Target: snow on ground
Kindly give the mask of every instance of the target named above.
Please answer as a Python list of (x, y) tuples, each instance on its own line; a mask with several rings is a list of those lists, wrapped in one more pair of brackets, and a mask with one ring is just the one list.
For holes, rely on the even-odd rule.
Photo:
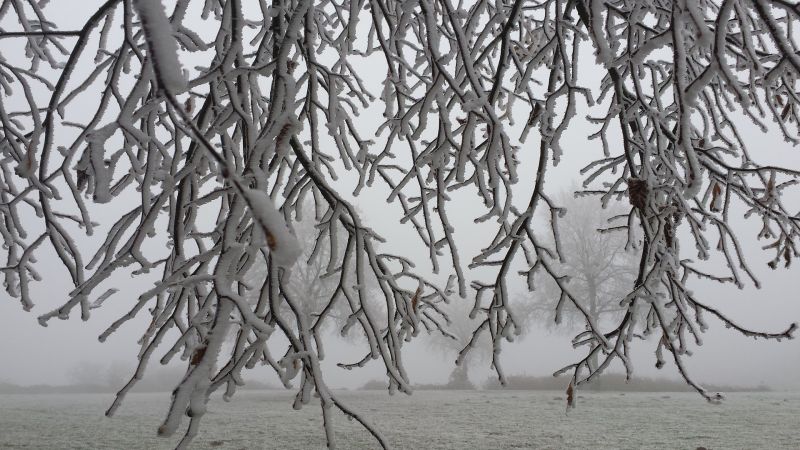
[[(797, 430), (800, 425), (800, 392), (731, 393), (722, 405), (712, 405), (691, 393), (581, 393), (575, 410), (565, 414), (565, 400), (561, 392), (505, 391), (501, 392), (459, 391), (417, 391), (410, 397), (400, 395), (390, 398), (384, 392), (341, 392), (342, 399), (372, 419), (384, 432), (393, 448), (410, 449), (642, 449), (695, 449), (701, 446), (711, 449), (800, 449)], [(107, 395), (0, 395), (0, 448), (119, 449), (172, 449), (179, 438), (162, 439), (154, 435), (166, 411), (168, 394), (131, 394), (113, 419), (104, 418), (103, 411), (112, 398)], [(202, 449), (312, 449), (325, 447), (319, 407), (309, 406), (300, 411), (291, 410), (292, 394), (287, 391), (240, 392), (230, 404), (218, 399), (212, 400), (202, 428), (192, 447)], [(335, 423), (338, 447), (342, 449), (376, 448), (375, 441), (355, 423), (340, 415)]]

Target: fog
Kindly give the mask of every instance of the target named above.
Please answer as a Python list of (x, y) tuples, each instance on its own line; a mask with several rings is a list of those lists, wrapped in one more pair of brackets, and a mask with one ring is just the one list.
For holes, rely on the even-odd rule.
[[(25, 313), (17, 300), (0, 293), (0, 381), (22, 385), (49, 384), (59, 385), (74, 382), (75, 369), (86, 365), (104, 371), (113, 365), (133, 368), (139, 349), (137, 341), (147, 325), (147, 315), (144, 311), (135, 319), (125, 324), (103, 344), (97, 337), (115, 320), (128, 311), (139, 294), (151, 286), (152, 280), (145, 277), (132, 278), (126, 273), (116, 273), (107, 285), (119, 288), (119, 292), (107, 300), (103, 308), (93, 310), (90, 320), (84, 323), (74, 312), (68, 320), (49, 322), (46, 328), (38, 324), (36, 317), (62, 304), (72, 286), (54, 252), (43, 247), (37, 254), (45, 281), (33, 284), (32, 293), (37, 302), (32, 311)], [(745, 337), (709, 317), (710, 329), (704, 334), (704, 343), (687, 362), (690, 371), (700, 383), (753, 386), (764, 384), (774, 389), (800, 390), (800, 341), (769, 342)], [(695, 293), (710, 304), (721, 308), (731, 319), (752, 330), (783, 331), (791, 322), (800, 322), (800, 267), (796, 263), (787, 269), (770, 270), (766, 264), (770, 258), (755, 240), (758, 224), (739, 217), (734, 225), (740, 228), (750, 262), (763, 284), (760, 290), (749, 286), (743, 290), (712, 282), (690, 281)], [(518, 342), (504, 343), (501, 357), (507, 374), (547, 375), (578, 359), (583, 349), (573, 350), (569, 340), (579, 330), (554, 328), (532, 323), (524, 325), (531, 330)], [(386, 249), (409, 257), (418, 263), (418, 272), (428, 267), (427, 254), (409, 226), (400, 226), (400, 208), (396, 205), (386, 206), (387, 188), (377, 188), (352, 199), (372, 226), (387, 239)], [(370, 380), (385, 377), (385, 369), (380, 361), (373, 361), (362, 369), (346, 370), (335, 366), (340, 362), (352, 362), (364, 356), (365, 344), (357, 340), (344, 340), (332, 334), (326, 349), (324, 377), (332, 387), (355, 388)], [(597, 141), (587, 143), (586, 136), (595, 130), (584, 121), (576, 120), (566, 137), (564, 161), (548, 173), (547, 192), (555, 193), (580, 183), (575, 177), (581, 167), (602, 152)], [(446, 383), (453, 368), (455, 352), (445, 353), (426, 342), (441, 336), (425, 336), (404, 346), (404, 363), (413, 384)], [(462, 254), (471, 256), (490, 242), (485, 229), (472, 221), (483, 212), (476, 198), (459, 192), (449, 206)], [(679, 378), (677, 370), (669, 360), (662, 370), (655, 370), (653, 352), (657, 342), (652, 339), (634, 344), (634, 375)], [(778, 160), (797, 161), (796, 151), (774, 133), (766, 136), (744, 124), (742, 130), (758, 149), (773, 149)], [(533, 151), (522, 154), (521, 182), (517, 187), (520, 201), (530, 193), (536, 160)], [(97, 234), (102, 236), (121, 211), (118, 206), (105, 206), (94, 211), (96, 221), (101, 223)], [(496, 377), (485, 360), (470, 361), (470, 377), (477, 384)], [(279, 384), (272, 371), (262, 368), (251, 371), (245, 378)], [(381, 115), (367, 112), (356, 122), (365, 129), (374, 129)], [(696, 257), (689, 239), (684, 239), (683, 257)], [(337, 185), (350, 192), (354, 179), (343, 176)], [(79, 23), (80, 15), (65, 13), (64, 22)], [(377, 86), (381, 74), (373, 73), (364, 76)], [(538, 141), (532, 137), (522, 149), (531, 151)], [(473, 299), (454, 296), (453, 302), (469, 302)], [(468, 273), (469, 279), (482, 277), (483, 272)], [(82, 244), (89, 248), (96, 243), (96, 237)], [(611, 371), (622, 372), (621, 366), (616, 362)], [(787, 204), (797, 205), (797, 199), (786, 199)], [(78, 2), (52, 2), (66, 4), (71, 8)], [(443, 281), (450, 273), (441, 273), (438, 278)], [(51, 10), (59, 10), (59, 5), (52, 5)], [(156, 367), (158, 357), (150, 365)]]
[[(7, 298), (0, 303), (0, 380), (22, 385), (43, 384), (67, 384), (76, 380), (69, 379), (75, 368), (86, 363), (105, 369), (116, 363), (132, 368), (139, 348), (136, 341), (146, 326), (145, 315), (125, 325), (104, 343), (98, 342), (97, 337), (117, 316), (125, 313), (134, 295), (113, 297), (113, 306), (94, 311), (90, 320), (84, 324), (76, 315), (65, 321), (51, 321), (47, 328), (40, 326), (35, 318), (62, 299), (69, 285), (48, 279), (45, 289), (39, 286), (39, 304), (29, 313), (22, 311), (17, 302)], [(704, 337), (705, 341), (686, 362), (698, 381), (716, 384), (754, 386), (762, 383), (774, 389), (800, 389), (800, 347), (797, 340), (782, 343), (759, 341), (744, 337), (716, 322), (710, 322), (711, 327)], [(724, 306), (732, 318), (753, 329), (780, 330), (789, 322), (800, 320), (800, 305), (796, 302), (798, 282), (785, 271), (766, 272), (762, 275), (764, 289), (740, 291), (713, 285), (697, 287), (695, 292)], [(548, 330), (540, 325), (528, 324), (535, 328), (520, 342), (504, 344), (502, 358), (507, 374), (525, 374), (546, 375), (575, 360), (580, 354), (580, 350), (573, 350), (570, 344), (571, 333)], [(327, 347), (325, 378), (332, 387), (356, 388), (369, 380), (386, 376), (380, 361), (373, 361), (362, 369), (347, 370), (334, 366), (338, 362), (351, 362), (363, 356), (364, 343), (346, 341), (332, 335)], [(405, 346), (404, 359), (410, 378), (415, 383), (445, 383), (453, 367), (456, 354), (446, 355), (423, 342), (438, 336), (426, 336)], [(652, 339), (637, 344), (633, 359), (636, 375), (679, 378), (674, 365), (669, 364), (660, 370), (655, 370), (652, 352), (657, 342)], [(485, 360), (471, 364), (471, 379), (478, 383), (494, 377)], [(279, 383), (271, 370), (261, 369), (246, 375), (249, 379)], [(122, 293), (140, 291), (142, 282), (124, 280), (119, 284)], [(105, 380), (106, 373), (98, 373), (98, 380)], [(158, 370), (154, 362), (150, 370)]]
[[(51, 249), (38, 253), (45, 281), (33, 285), (32, 292), (37, 302), (32, 311), (25, 313), (18, 302), (4, 293), (0, 305), (0, 380), (21, 385), (71, 383), (70, 374), (83, 364), (105, 369), (115, 363), (132, 369), (139, 349), (136, 342), (147, 325), (146, 313), (127, 323), (101, 344), (96, 338), (116, 319), (128, 311), (136, 297), (153, 282), (142, 276), (134, 278), (122, 273), (115, 274), (107, 285), (120, 289), (101, 308), (93, 310), (90, 320), (84, 324), (77, 313), (65, 321), (52, 320), (43, 328), (36, 317), (62, 304), (71, 285), (62, 266)], [(751, 386), (764, 384), (774, 389), (800, 389), (800, 340), (780, 342), (753, 340), (725, 327), (718, 321), (709, 318), (710, 329), (704, 334), (704, 343), (687, 362), (691, 372), (700, 383)], [(770, 271), (766, 264), (770, 258), (750, 237), (756, 235), (758, 224), (739, 219), (741, 234), (751, 265), (762, 282), (761, 290), (749, 286), (743, 290), (713, 282), (692, 281), (690, 285), (699, 297), (726, 312), (731, 319), (748, 328), (776, 332), (784, 329), (792, 322), (800, 322), (800, 279), (797, 265)], [(569, 342), (576, 329), (547, 327), (530, 322), (524, 326), (531, 330), (518, 342), (503, 344), (502, 360), (507, 374), (547, 375), (580, 358), (582, 349), (574, 350)], [(399, 225), (399, 208), (386, 208), (385, 192), (368, 191), (354, 200), (370, 223), (387, 238), (387, 249), (410, 257), (425, 268), (426, 254), (410, 229)], [(370, 380), (386, 377), (381, 361), (373, 361), (362, 369), (346, 370), (335, 366), (340, 362), (352, 362), (363, 357), (365, 343), (331, 334), (324, 363), (326, 380), (333, 387), (355, 388)], [(446, 382), (454, 366), (455, 352), (444, 353), (429, 342), (442, 336), (431, 335), (417, 339), (404, 347), (404, 359), (411, 381), (418, 384)], [(463, 254), (473, 254), (487, 241), (481, 227), (473, 223), (474, 213), (468, 208), (451, 208)], [(661, 370), (655, 370), (653, 352), (657, 342), (650, 340), (633, 344), (635, 375), (679, 378), (671, 361)], [(555, 192), (573, 187), (576, 181), (567, 175), (575, 173), (583, 161), (567, 159), (549, 174), (548, 191)], [(496, 377), (486, 360), (470, 361), (470, 378), (477, 384)], [(279, 384), (273, 372), (262, 368), (250, 372), (245, 378)], [(576, 149), (586, 145), (581, 138), (589, 130), (576, 127), (569, 136)], [(106, 226), (116, 217), (112, 208), (106, 217), (99, 215), (94, 219)], [(768, 136), (777, 148), (785, 143)], [(453, 302), (473, 302), (454, 295)], [(612, 371), (622, 372), (621, 366), (616, 362)], [(528, 179), (520, 183), (523, 194)], [(150, 369), (156, 370), (157, 358)], [(753, 138), (765, 139), (753, 132)]]

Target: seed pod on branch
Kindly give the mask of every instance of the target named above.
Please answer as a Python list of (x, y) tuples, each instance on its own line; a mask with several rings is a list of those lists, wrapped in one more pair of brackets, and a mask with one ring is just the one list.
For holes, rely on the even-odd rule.
[(644, 211), (646, 206), (649, 193), (649, 188), (646, 180), (634, 177), (630, 177), (627, 181), (628, 187), (628, 192), (630, 204), (641, 211)]

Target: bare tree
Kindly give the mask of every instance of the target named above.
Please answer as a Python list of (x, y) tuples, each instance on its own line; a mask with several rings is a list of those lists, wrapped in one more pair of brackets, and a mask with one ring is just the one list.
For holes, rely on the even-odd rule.
[[(41, 324), (79, 310), (84, 320), (115, 291), (99, 287), (115, 272), (159, 273), (159, 280), (101, 335), (102, 340), (137, 314), (150, 314), (136, 371), (107, 413), (112, 414), (156, 353), (163, 364), (182, 351), (188, 366), (159, 434), (172, 435), (185, 415), (191, 421), (180, 447), (196, 434), (211, 392), (224, 387), (232, 396), (244, 369), (265, 361), (285, 380), (300, 378), (296, 407), (318, 398), (330, 447), (335, 444), (330, 412), (337, 409), (361, 422), (385, 446), (382, 435), (326, 387), (320, 368), (319, 339), (327, 314), (308, 320), (288, 288), (294, 263), (302, 250), (289, 225), (309, 196), (320, 210), (316, 240), (331, 249), (326, 275), (339, 278), (331, 303), (343, 302), (368, 342), (364, 358), (344, 366), (356, 367), (376, 358), (383, 362), (392, 389), (411, 392), (402, 361), (402, 344), (423, 330), (440, 328), (446, 320), (437, 305), (449, 294), (415, 270), (411, 259), (383, 251), (381, 231), (370, 229), (345, 192), (383, 187), (426, 249), (433, 272), (455, 275), (455, 292), (465, 297), (470, 281), (476, 292), (472, 314), (480, 320), (463, 354), (484, 334), (492, 338), (492, 365), (503, 382), (499, 343), (522, 331), (509, 300), (511, 278), (519, 273), (532, 283), (539, 271), (554, 279), (565, 300), (578, 308), (588, 328), (575, 339), (588, 347), (585, 358), (562, 369), (573, 373), (569, 393), (619, 358), (630, 372), (629, 340), (645, 332), (660, 336), (655, 358), (668, 354), (688, 383), (709, 400), (719, 399), (692, 380), (683, 362), (711, 316), (745, 335), (770, 339), (791, 338), (795, 324), (775, 333), (747, 329), (691, 293), (688, 285), (694, 277), (759, 286), (739, 239), (767, 239), (776, 266), (798, 256), (797, 206), (784, 201), (798, 187), (799, 170), (752, 157), (738, 129), (745, 120), (796, 144), (800, 98), (796, 93), (800, 61), (793, 33), (800, 11), (784, 0), (515, 0), (508, 2), (270, 0), (176, 0), (167, 13), (159, 0), (104, 0), (75, 28), (61, 28), (53, 1), (5, 0), (0, 3), (3, 49), (0, 71), (2, 142), (0, 164), (0, 226), (6, 262), (2, 269), (6, 291), (31, 310), (30, 283), (40, 280), (44, 247), (54, 250), (73, 286), (64, 305), (40, 316)], [(642, 251), (636, 280), (621, 302), (627, 310), (613, 325), (598, 324), (565, 282), (557, 266), (565, 252), (535, 232), (533, 217), (545, 210), (555, 216), (560, 208), (544, 189), (547, 170), (573, 151), (561, 142), (580, 108), (597, 127), (598, 158), (584, 169), (586, 192), (605, 202), (628, 195), (631, 205), (625, 230), (642, 229)], [(450, 205), (455, 191), (474, 193), (484, 206), (473, 217), (493, 232), (478, 254), (460, 254)], [(536, 136), (537, 170), (521, 172), (521, 146), (529, 135)], [(106, 202), (122, 210), (119, 219), (102, 229), (93, 205)], [(758, 236), (741, 235), (729, 218), (743, 215), (764, 224)], [(383, 109), (382, 123), (374, 129), (354, 119), (375, 103)], [(259, 258), (269, 272), (261, 286), (248, 286), (243, 278)], [(378, 282), (382, 311), (370, 307), (365, 280), (370, 272)], [(290, 342), (282, 356), (271, 355), (266, 342), (277, 333)], [(725, 273), (711, 273), (702, 263), (716, 253), (728, 262)], [(374, 86), (357, 68), (376, 67), (383, 85)], [(690, 260), (677, 230), (684, 230), (700, 262)], [(219, 352), (230, 329), (241, 337), (229, 352)], [(88, 253), (80, 235), (98, 233), (101, 241)], [(533, 189), (514, 195), (519, 178), (531, 176)], [(255, 307), (245, 299), (251, 289), (260, 290)], [(290, 318), (278, 313), (285, 304), (293, 311)], [(351, 183), (338, 176), (343, 170), (354, 175)], [(549, 231), (559, 243), (556, 219)], [(646, 311), (647, 321), (634, 320), (640, 310)], [(594, 62), (578, 55), (594, 50)], [(604, 76), (595, 88), (592, 74)]]
[[(619, 202), (612, 202), (605, 208), (601, 208), (590, 198), (573, 195), (566, 191), (555, 197), (566, 213), (559, 221), (559, 244), (564, 257), (556, 266), (566, 284), (586, 311), (599, 324), (608, 324), (619, 320), (628, 308), (620, 305), (620, 299), (625, 298), (636, 278), (639, 258), (635, 245), (641, 242), (630, 242), (624, 233), (617, 229), (620, 220), (627, 220), (627, 209)], [(546, 276), (540, 276), (541, 285), (534, 291), (524, 295), (532, 305), (528, 307), (531, 320), (556, 325), (566, 322), (572, 331), (577, 326), (582, 328), (585, 322), (580, 310), (565, 298), (556, 281)]]
[[(324, 332), (335, 325), (342, 336), (350, 336), (349, 331), (357, 323), (356, 316), (350, 314), (344, 303), (331, 301), (337, 294), (340, 280), (330, 268), (342, 265), (342, 254), (337, 261), (331, 258), (330, 248), (327, 241), (328, 237), (319, 240), (316, 226), (322, 218), (322, 212), (318, 214), (311, 201), (307, 201), (297, 218), (290, 223), (302, 250), (298, 258), (299, 262), (292, 267), (292, 274), (286, 282), (285, 288), (290, 296), (296, 300), (296, 306), (309, 322), (323, 315), (334, 319), (321, 323), (320, 331)], [(244, 281), (249, 287), (263, 285), (269, 273), (265, 260), (259, 258), (253, 265), (245, 276)], [(367, 273), (365, 290), (369, 299), (380, 295), (377, 281)], [(252, 305), (257, 305), (260, 290), (250, 289), (245, 296)], [(346, 242), (347, 234), (343, 229), (339, 229), (335, 238), (339, 242)], [(281, 309), (282, 313), (290, 317), (293, 313), (289, 305), (284, 304)], [(348, 277), (355, 279), (356, 275), (354, 267), (350, 266)], [(372, 301), (372, 307), (379, 311), (382, 305)]]
[[(475, 329), (480, 323), (477, 317), (471, 317), (469, 313), (471, 308), (470, 304), (456, 300), (442, 307), (448, 318), (446, 325), (446, 331), (440, 330), (440, 333), (436, 333), (425, 341), (429, 346), (444, 357), (455, 361), (447, 384), (449, 388), (466, 389), (475, 387), (469, 378), (469, 367), (488, 360), (492, 353), (492, 344), (487, 335), (483, 335), (479, 340), (471, 341)], [(471, 350), (468, 355), (462, 351), (467, 345), (471, 345)]]

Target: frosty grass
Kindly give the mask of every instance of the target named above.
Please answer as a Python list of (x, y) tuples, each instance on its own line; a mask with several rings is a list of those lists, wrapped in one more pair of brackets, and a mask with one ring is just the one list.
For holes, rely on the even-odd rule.
[[(722, 405), (713, 405), (692, 393), (580, 393), (577, 408), (565, 414), (564, 393), (519, 391), (490, 392), (470, 391), (417, 391), (410, 397), (400, 394), (391, 399), (383, 392), (341, 392), (341, 398), (373, 421), (385, 434), (393, 448), (408, 449), (691, 449), (800, 449), (800, 392), (730, 393)], [(168, 394), (153, 394), (131, 394), (113, 419), (105, 418), (102, 413), (113, 398), (109, 395), (0, 395), (0, 449), (172, 449), (180, 439), (180, 433), (166, 440), (155, 435), (168, 406)], [(200, 449), (319, 449), (326, 447), (319, 406), (311, 404), (298, 411), (291, 410), (292, 393), (280, 391), (241, 392), (228, 404), (218, 396), (212, 397), (201, 431), (190, 447)], [(335, 425), (337, 446), (341, 449), (377, 448), (376, 443), (364, 429), (338, 414)]]

